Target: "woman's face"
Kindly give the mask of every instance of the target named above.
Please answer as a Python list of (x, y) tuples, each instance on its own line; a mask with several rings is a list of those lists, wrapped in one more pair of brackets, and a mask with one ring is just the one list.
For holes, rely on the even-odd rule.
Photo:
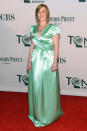
[(46, 9), (47, 8), (43, 7), (38, 11), (37, 16), (40, 22), (46, 21), (46, 15), (47, 17), (46, 13), (47, 15)]

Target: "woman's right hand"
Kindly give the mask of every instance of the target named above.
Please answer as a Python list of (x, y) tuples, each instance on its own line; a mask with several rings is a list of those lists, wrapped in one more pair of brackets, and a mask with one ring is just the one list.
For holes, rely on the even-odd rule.
[(27, 66), (27, 72), (30, 70), (32, 70), (32, 66), (30, 61)]

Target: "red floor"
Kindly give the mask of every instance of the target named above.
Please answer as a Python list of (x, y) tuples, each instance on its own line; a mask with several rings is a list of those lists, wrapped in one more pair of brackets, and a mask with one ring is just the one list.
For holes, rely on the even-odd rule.
[(26, 93), (7, 92), (6, 92), (0, 92), (0, 131), (31, 131), (35, 130), (36, 131), (87, 131), (87, 97), (72, 96), (68, 96), (62, 95), (61, 98), (62, 108), (64, 113), (62, 117), (59, 118), (59, 120), (45, 127), (35, 127), (32, 122), (28, 117), (28, 94)]

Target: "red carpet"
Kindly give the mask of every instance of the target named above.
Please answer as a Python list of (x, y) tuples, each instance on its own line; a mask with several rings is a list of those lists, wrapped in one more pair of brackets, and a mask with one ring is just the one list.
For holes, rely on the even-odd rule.
[(61, 98), (62, 108), (64, 113), (62, 117), (59, 117), (59, 120), (45, 127), (35, 127), (32, 122), (28, 117), (28, 94), (26, 93), (7, 92), (6, 92), (0, 92), (0, 131), (34, 131), (32, 130), (39, 131), (87, 131), (87, 97), (72, 96), (68, 96), (62, 95)]

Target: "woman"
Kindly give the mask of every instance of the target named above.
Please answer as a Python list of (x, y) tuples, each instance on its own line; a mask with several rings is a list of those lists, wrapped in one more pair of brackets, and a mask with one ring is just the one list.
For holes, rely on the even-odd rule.
[(60, 100), (60, 95), (58, 70), (57, 61), (59, 54), (59, 38), (60, 30), (56, 24), (49, 24), (49, 20), (50, 16), (49, 10), (47, 6), (43, 4), (41, 4), (37, 6), (36, 11), (36, 17), (37, 25), (35, 25), (31, 26), (30, 32), (31, 40), (31, 44), (29, 54), (27, 69), (29, 72), (29, 94), (28, 92), (29, 98), (29, 116), (28, 116), (33, 122), (36, 127), (46, 126), (55, 121), (63, 114), (61, 107)]

